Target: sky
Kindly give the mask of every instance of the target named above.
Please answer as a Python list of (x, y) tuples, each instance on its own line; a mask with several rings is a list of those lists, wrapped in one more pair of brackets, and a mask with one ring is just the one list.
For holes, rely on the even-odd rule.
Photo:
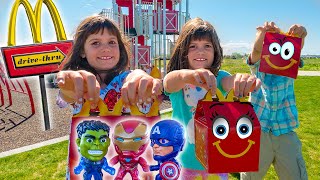
[[(320, 55), (320, 0), (307, 0), (303, 1), (293, 0), (232, 0), (225, 1), (219, 0), (189, 0), (189, 10), (191, 18), (199, 17), (212, 23), (216, 29), (222, 45), (225, 54), (230, 54), (234, 52), (245, 53), (250, 53), (255, 37), (256, 27), (262, 25), (267, 21), (274, 21), (276, 25), (286, 32), (292, 24), (300, 24), (306, 27), (308, 34), (306, 38), (304, 47), (302, 51), (302, 55)], [(62, 20), (68, 39), (72, 39), (77, 25), (87, 16), (99, 13), (104, 8), (112, 8), (112, 0), (52, 0), (56, 6), (58, 10)], [(17, 40), (16, 45), (33, 44), (31, 33), (25, 12), (21, 4), (18, 11), (16, 34), (17, 32)], [(7, 46), (9, 17), (14, 0), (0, 0), (0, 47)], [(51, 19), (47, 7), (43, 4), (42, 17), (42, 42), (52, 42), (57, 40)], [(182, 11), (186, 12), (186, 0), (182, 0)], [(29, 0), (30, 4), (34, 7), (37, 0)]]

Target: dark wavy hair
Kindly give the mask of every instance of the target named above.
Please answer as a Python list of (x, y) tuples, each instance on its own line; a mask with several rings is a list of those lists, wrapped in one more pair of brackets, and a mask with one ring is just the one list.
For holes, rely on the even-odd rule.
[(184, 25), (178, 38), (166, 71), (170, 72), (176, 70), (185, 69), (189, 69), (188, 57), (187, 57), (191, 41), (196, 40), (207, 40), (211, 42), (213, 46), (214, 52), (214, 58), (213, 63), (210, 68), (210, 70), (216, 77), (222, 63), (223, 55), (223, 51), (217, 34), (214, 28), (209, 22), (205, 21), (200, 18), (195, 18), (190, 20)]
[(100, 121), (90, 120), (85, 120), (78, 124), (76, 128), (78, 136), (78, 138), (81, 138), (84, 133), (86, 133), (87, 130), (91, 130), (96, 131), (102, 130), (106, 132), (107, 136), (109, 136), (110, 128), (108, 125)]
[(90, 16), (83, 20), (79, 25), (76, 30), (74, 37), (72, 50), (69, 53), (66, 59), (62, 65), (64, 70), (87, 70), (95, 75), (101, 76), (98, 74), (104, 71), (98, 71), (90, 66), (86, 58), (82, 58), (81, 56), (84, 52), (84, 46), (85, 42), (89, 35), (98, 33), (103, 31), (103, 29), (107, 29), (110, 34), (116, 36), (118, 41), (120, 53), (120, 57), (119, 61), (115, 67), (107, 71), (106, 76), (99, 79), (104, 79), (104, 83), (107, 84), (116, 76), (121, 72), (127, 69), (129, 64), (130, 50), (129, 52), (130, 47), (129, 42), (125, 36), (121, 32), (118, 27), (117, 24), (112, 21), (105, 16), (99, 15), (93, 15), (95, 16)]

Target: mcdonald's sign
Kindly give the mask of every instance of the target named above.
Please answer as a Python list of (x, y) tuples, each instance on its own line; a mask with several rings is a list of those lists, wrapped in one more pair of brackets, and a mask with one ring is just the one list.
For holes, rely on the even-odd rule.
[[(8, 70), (9, 77), (15, 77), (37, 75), (59, 72), (59, 65), (64, 59), (72, 46), (72, 41), (66, 41), (66, 34), (59, 14), (56, 7), (52, 1), (53, 0), (38, 0), (34, 9), (32, 7), (28, 0), (16, 0), (12, 7), (10, 16), (8, 32), (8, 47), (1, 48), (2, 53)], [(16, 46), (16, 21), (18, 9), (20, 5), (23, 5), (27, 15), (33, 39), (34, 44), (23, 46)], [(41, 30), (41, 12), (43, 3), (47, 6), (53, 22), (58, 42), (50, 43), (42, 43)]]

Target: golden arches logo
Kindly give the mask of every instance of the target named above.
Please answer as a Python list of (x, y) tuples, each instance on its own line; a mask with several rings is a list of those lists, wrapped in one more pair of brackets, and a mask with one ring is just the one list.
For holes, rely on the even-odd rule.
[(50, 0), (38, 0), (37, 2), (34, 11), (31, 5), (28, 1), (29, 0), (16, 0), (13, 5), (10, 16), (8, 34), (8, 46), (15, 46), (16, 42), (16, 20), (18, 8), (21, 4), (24, 6), (29, 22), (34, 43), (40, 43), (42, 42), (41, 31), (41, 14), (42, 4), (45, 4), (47, 7), (51, 16), (54, 26), (58, 42), (59, 41), (68, 39), (66, 37), (65, 31), (61, 20), (61, 19), (57, 9), (53, 2)]

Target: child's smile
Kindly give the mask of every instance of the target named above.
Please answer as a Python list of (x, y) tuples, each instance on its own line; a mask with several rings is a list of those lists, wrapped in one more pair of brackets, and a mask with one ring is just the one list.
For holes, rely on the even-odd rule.
[(115, 67), (119, 61), (120, 57), (120, 53), (118, 41), (116, 36), (108, 33), (110, 32), (106, 29), (102, 30), (104, 31), (97, 32), (99, 33), (89, 35), (85, 43), (84, 48), (84, 55), (87, 59), (89, 64), (94, 68), (97, 70), (109, 70)]
[(214, 53), (213, 46), (211, 42), (207, 40), (192, 40), (189, 46), (188, 57), (188, 59), (189, 65), (191, 69), (207, 68), (211, 67), (212, 63), (213, 63)]

